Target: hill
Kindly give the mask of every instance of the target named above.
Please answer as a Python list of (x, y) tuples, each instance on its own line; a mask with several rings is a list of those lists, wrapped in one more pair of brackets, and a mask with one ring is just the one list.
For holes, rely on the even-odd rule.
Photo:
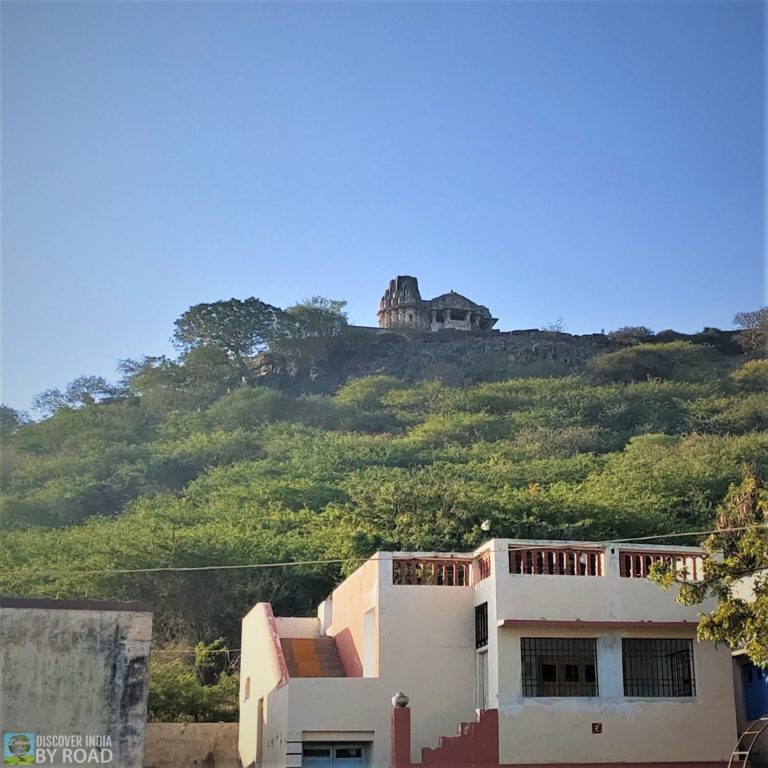
[[(163, 720), (232, 720), (237, 714), (237, 652), (241, 617), (256, 601), (270, 601), (279, 615), (309, 613), (343, 575), (376, 550), (467, 550), (489, 536), (608, 539), (707, 529), (730, 484), (740, 479), (746, 464), (765, 475), (768, 471), (768, 360), (745, 360), (731, 333), (709, 330), (694, 336), (629, 329), (607, 336), (576, 337), (557, 332), (405, 334), (346, 327), (338, 303), (315, 298), (284, 312), (254, 299), (195, 306), (182, 317), (183, 351), (179, 359), (151, 358), (122, 362), (123, 381), (115, 386), (97, 377), (80, 377), (63, 390), (47, 390), (36, 399), (43, 419), (33, 424), (7, 408), (0, 409), (4, 441), (0, 522), (0, 595), (136, 599), (154, 606), (154, 638), (149, 717)], [(250, 355), (276, 329), (268, 351)], [(490, 520), (490, 535), (480, 525)]]
[[(739, 367), (711, 348), (680, 341), (653, 345), (638, 344), (593, 358), (583, 373), (547, 378), (524, 378), (454, 387), (436, 379), (410, 384), (394, 377), (374, 376), (350, 380), (333, 395), (287, 395), (264, 386), (231, 383), (209, 359), (205, 381), (197, 358), (183, 364), (154, 363), (135, 372), (124, 395), (78, 406), (60, 406), (49, 419), (17, 428), (6, 441), (3, 469), (3, 543), (0, 553), (0, 594), (79, 596), (147, 600), (155, 606), (157, 635), (162, 641), (237, 640), (240, 616), (257, 600), (270, 600), (279, 612), (309, 611), (347, 568), (377, 549), (464, 549), (481, 541), (480, 521), (490, 518), (492, 533), (501, 536), (604, 539), (707, 528), (715, 507), (748, 463), (764, 469), (768, 460), (768, 400), (764, 384), (766, 362), (753, 361)], [(317, 566), (189, 572), (123, 573), (134, 569), (230, 565), (328, 559), (345, 561)], [(647, 379), (648, 365), (666, 378)], [(223, 380), (230, 392), (216, 392)]]

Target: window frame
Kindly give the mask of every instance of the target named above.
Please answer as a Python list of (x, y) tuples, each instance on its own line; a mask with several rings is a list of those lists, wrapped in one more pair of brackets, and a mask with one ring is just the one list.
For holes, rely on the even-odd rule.
[(488, 606), (487, 601), (474, 607), (475, 625), (475, 646), (476, 650), (488, 647), (489, 641)]
[[(636, 699), (694, 699), (697, 695), (694, 644), (691, 638), (672, 638), (622, 637), (622, 673), (623, 691), (625, 698)], [(646, 674), (662, 670), (665, 674), (655, 677), (640, 677), (637, 673), (630, 677), (628, 673), (631, 666)], [(683, 657), (687, 659), (687, 670), (681, 670), (678, 661)], [(644, 645), (650, 652), (642, 653), (637, 652)], [(652, 652), (652, 644), (656, 644), (656, 649)]]
[[(599, 698), (600, 694), (596, 637), (520, 637), (521, 678), (521, 693), (524, 698)], [(567, 680), (568, 676), (573, 676), (573, 667), (577, 670), (576, 680)]]

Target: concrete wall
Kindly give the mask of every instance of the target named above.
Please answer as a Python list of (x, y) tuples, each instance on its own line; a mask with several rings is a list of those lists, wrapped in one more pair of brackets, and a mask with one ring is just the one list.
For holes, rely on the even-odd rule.
[(234, 723), (148, 723), (145, 730), (144, 768), (193, 768), (198, 765), (202, 768), (241, 768), (238, 753), (238, 725)]
[[(503, 539), (496, 539), (489, 543), (493, 552), (496, 598), (496, 619), (501, 620), (599, 621), (632, 622), (649, 621), (656, 622), (687, 621), (697, 625), (699, 612), (714, 609), (714, 600), (697, 606), (682, 606), (676, 602), (677, 588), (663, 590), (645, 578), (627, 578), (619, 576), (619, 547), (608, 547), (604, 554), (604, 576), (579, 576), (510, 574), (508, 560), (509, 546), (552, 546), (552, 542), (528, 542)], [(675, 549), (649, 546), (643, 549), (665, 551)], [(689, 548), (676, 548), (680, 553), (701, 551)], [(585, 542), (572, 542), (574, 548), (585, 547)]]
[[(273, 690), (264, 697), (263, 704), (263, 726), (261, 746), (261, 765), (265, 768), (285, 768), (289, 765), (296, 765), (296, 760), (290, 761), (287, 755), (289, 744), (288, 730), (289, 726), (289, 706), (290, 686), (286, 685)], [(247, 765), (243, 760), (243, 765)]]
[[(381, 592), (380, 656), (381, 676), (387, 695), (382, 697), (382, 728), (389, 732), (390, 710), (386, 705), (393, 693), (402, 689), (409, 697), (414, 713), (412, 724), (412, 760), (420, 757), (422, 747), (435, 746), (441, 736), (454, 735), (459, 722), (474, 720), (475, 660), (473, 591), (466, 587), (428, 586), (392, 586), (390, 575), (389, 584)], [(386, 744), (388, 754), (389, 742), (387, 737)]]
[[(401, 586), (392, 584), (392, 557), (390, 553), (380, 553), (362, 566), (334, 591), (331, 633), (335, 638), (349, 678), (294, 679), (290, 681), (289, 742), (318, 739), (318, 734), (334, 732), (346, 740), (362, 739), (361, 734), (372, 734), (372, 765), (389, 765), (391, 698), (400, 689), (410, 697), (415, 714), (412, 726), (412, 748), (414, 758), (419, 758), (422, 747), (434, 746), (441, 736), (453, 734), (460, 720), (474, 720), (474, 655), (473, 591), (466, 587), (429, 586), (423, 585)], [(363, 616), (372, 609), (375, 620), (374, 676), (362, 678), (365, 647)]]
[[(597, 633), (582, 629), (524, 632), (502, 628), (499, 632), (499, 665), (500, 759), (501, 763), (570, 762), (620, 762), (727, 761), (736, 742), (736, 724), (733, 703), (733, 684), (729, 650), (705, 643), (694, 643), (694, 660), (696, 696), (688, 698), (628, 698), (624, 697), (621, 653), (622, 637), (694, 637), (693, 633), (665, 632), (646, 630)], [(521, 636), (556, 637), (595, 637), (597, 641), (598, 697), (522, 697)], [(592, 734), (592, 722), (602, 723), (602, 734)]]
[(244, 618), (242, 624), (240, 687), (239, 697), (240, 707), (240, 726), (238, 744), (239, 754), (243, 765), (259, 765), (260, 760), (268, 760), (277, 762), (263, 762), (264, 765), (281, 765), (285, 752), (280, 753), (281, 744), (285, 741), (284, 732), (287, 727), (287, 690), (288, 676), (280, 644), (276, 621), (268, 604), (258, 603)]
[(322, 633), (322, 627), (319, 619), (315, 618), (279, 617), (275, 617), (275, 624), (279, 637), (292, 638), (314, 638), (319, 637)]
[(112, 765), (121, 768), (140, 768), (142, 764), (144, 732), (147, 711), (148, 675), (152, 615), (144, 606), (132, 604), (0, 598), (0, 721), (3, 731), (33, 732), (38, 735), (110, 736), (113, 755)]
[[(364, 614), (370, 610), (374, 610), (376, 628), (380, 627), (379, 602), (379, 586), (381, 579), (381, 571), (385, 562), (380, 555), (376, 555), (367, 561), (334, 590), (331, 601), (332, 609), (332, 618), (329, 634), (335, 637), (339, 654), (347, 677), (359, 677), (363, 675), (364, 641)], [(377, 637), (373, 651), (374, 663), (373, 675), (378, 675), (378, 662), (380, 650)], [(389, 578), (391, 583), (391, 569)]]

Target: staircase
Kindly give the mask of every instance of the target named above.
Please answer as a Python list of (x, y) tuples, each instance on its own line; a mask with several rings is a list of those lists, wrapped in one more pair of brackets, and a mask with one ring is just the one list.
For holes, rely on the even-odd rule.
[(323, 677), (344, 677), (345, 673), (339, 655), (335, 639), (331, 637), (319, 637), (315, 638), (281, 638), (280, 640), (288, 671), (290, 677), (318, 678)]
[(498, 710), (481, 710), (477, 722), (463, 722), (459, 724), (457, 735), (441, 737), (437, 748), (422, 748), (422, 766), (462, 766), (462, 768), (486, 768), (486, 766), (497, 766), (499, 762), (498, 721)]

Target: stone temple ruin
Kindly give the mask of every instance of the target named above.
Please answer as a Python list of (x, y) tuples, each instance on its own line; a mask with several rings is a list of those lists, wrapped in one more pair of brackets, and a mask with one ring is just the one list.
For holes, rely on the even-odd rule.
[(422, 299), (419, 290), (417, 278), (410, 276), (399, 276), (391, 281), (381, 300), (378, 315), (379, 328), (405, 329), (434, 332), (443, 329), (454, 329), (466, 331), (489, 331), (497, 321), (486, 306), (480, 305), (453, 291), (429, 300)]

